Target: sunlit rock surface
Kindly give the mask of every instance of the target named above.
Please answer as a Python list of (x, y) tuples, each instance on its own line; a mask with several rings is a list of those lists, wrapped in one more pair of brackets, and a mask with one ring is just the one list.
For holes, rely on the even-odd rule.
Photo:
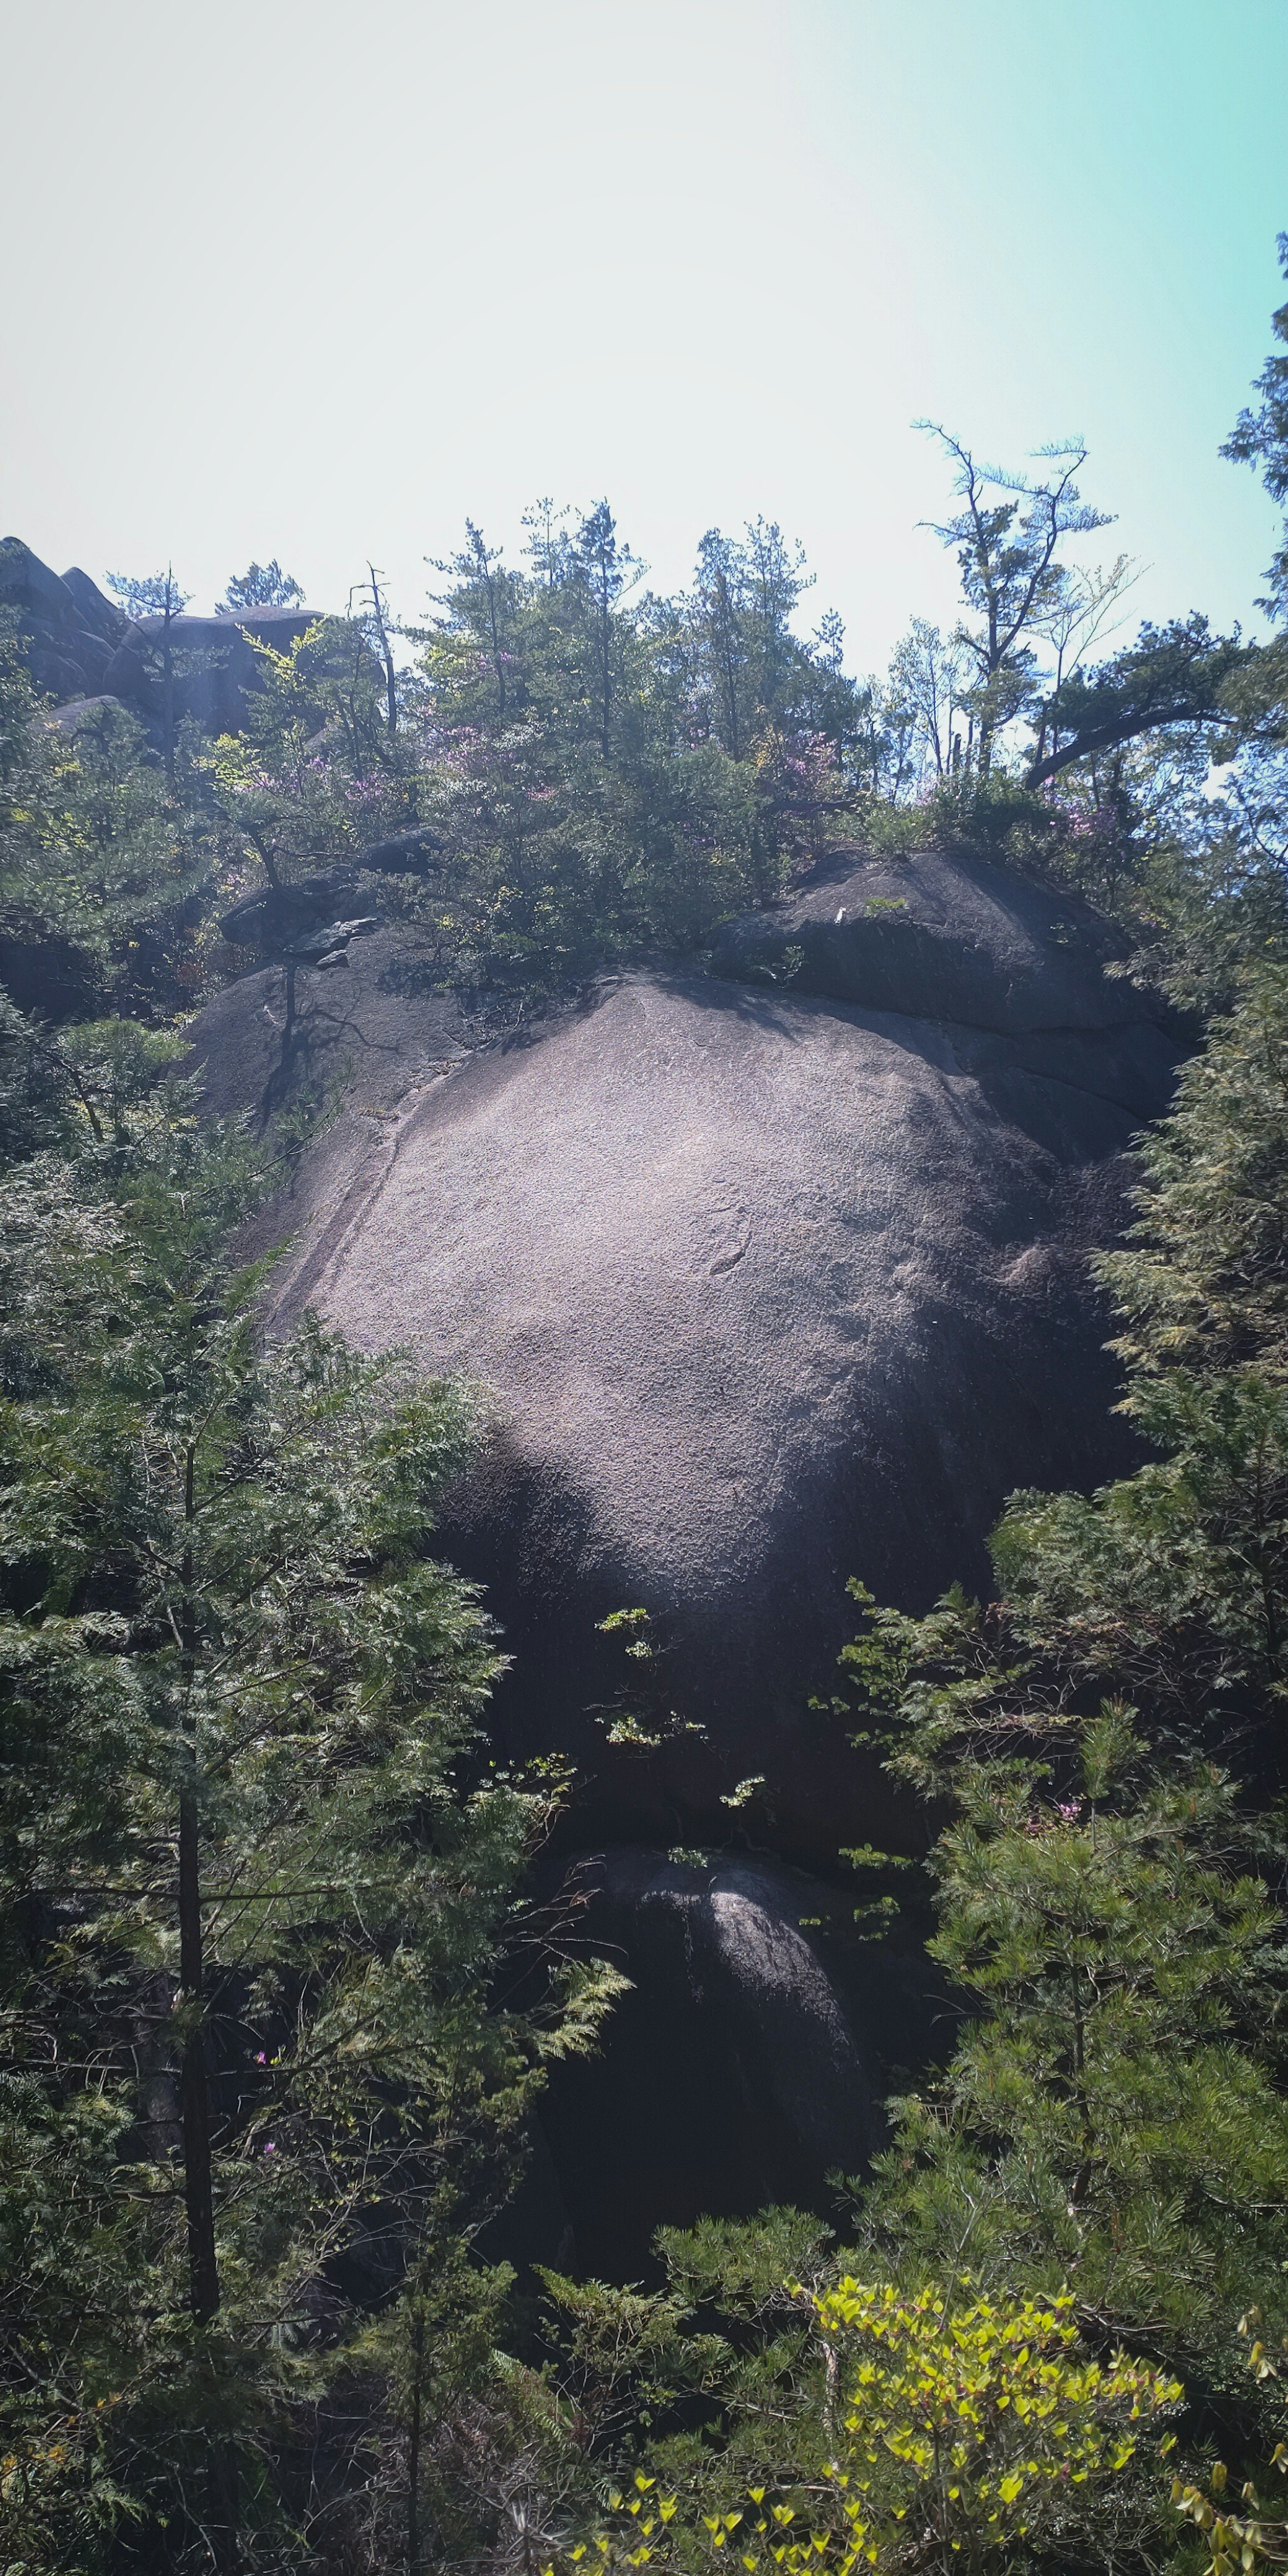
[[(271, 1111), (304, 1076), (342, 1102), (260, 1232), (291, 1238), (271, 1290), (279, 1329), (310, 1303), (365, 1348), (407, 1345), (426, 1369), (465, 1372), (480, 1388), (492, 1428), (439, 1541), (487, 1590), (516, 1661), (493, 1706), (500, 1754), (570, 1753), (582, 1784), (549, 1880), (552, 1894), (578, 1845), (572, 1938), (622, 1964), (634, 1982), (599, 2059), (558, 2074), (509, 2250), (632, 2276), (657, 2221), (824, 2197), (827, 2172), (860, 2168), (879, 2131), (878, 2102), (952, 2028), (914, 1938), (858, 1947), (840, 1845), (919, 1840), (922, 1829), (829, 1709), (837, 1651), (856, 1621), (845, 1579), (914, 1607), (955, 1578), (987, 1582), (985, 1535), (1016, 1485), (1092, 1484), (1131, 1463), (1086, 1256), (1120, 1223), (1131, 1135), (1166, 1105), (1178, 1038), (1131, 982), (1105, 975), (1113, 937), (1086, 909), (1000, 871), (931, 856), (900, 863), (834, 857), (791, 903), (728, 928), (705, 972), (610, 977), (566, 1013), (503, 1045), (462, 1015), (390, 928), (351, 943), (346, 967), (296, 976), (293, 1018), (280, 966), (248, 977), (209, 1006), (196, 1030), (213, 1108)], [(597, 1622), (620, 1607), (647, 1609), (649, 1625), (600, 1633)]]
[[(1092, 913), (1002, 871), (935, 856), (897, 862), (831, 859), (796, 901), (729, 929), (709, 973), (631, 973), (522, 1041), (470, 1051), (473, 1033), (385, 931), (354, 950), (345, 973), (311, 979), (290, 1044), (315, 1067), (348, 1068), (345, 1114), (305, 1154), (294, 1202), (274, 1216), (296, 1236), (274, 1289), (281, 1323), (309, 1302), (366, 1348), (406, 1343), (426, 1368), (466, 1372), (485, 1391), (494, 1428), (446, 1533), (456, 1560), (485, 1581), (518, 1663), (497, 1704), (506, 1749), (568, 1748), (590, 1779), (587, 1814), (606, 1833), (674, 1835), (729, 1826), (719, 1801), (750, 1775), (767, 1782), (755, 1829), (807, 1858), (890, 1816), (832, 1720), (809, 1710), (853, 1621), (844, 1583), (856, 1574), (880, 1597), (921, 1605), (954, 1576), (987, 1580), (982, 1539), (1015, 1485), (1092, 1483), (1128, 1461), (1085, 1255), (1114, 1226), (1131, 1133), (1165, 1105), (1177, 1043), (1144, 995), (1101, 971), (1112, 942)], [(282, 1091), (282, 974), (270, 969), (220, 996), (199, 1027), (216, 1106)], [(647, 1728), (701, 1727), (649, 1759), (606, 1749), (612, 1705), (626, 1696)], [(647, 1607), (658, 1655), (632, 1662), (596, 1622), (619, 1606)]]

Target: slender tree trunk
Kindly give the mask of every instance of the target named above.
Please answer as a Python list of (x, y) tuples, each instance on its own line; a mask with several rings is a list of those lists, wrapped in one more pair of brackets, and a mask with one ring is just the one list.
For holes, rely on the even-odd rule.
[(1074, 2039), (1074, 2098), (1081, 2125), (1082, 2159), (1070, 2187), (1068, 2212), (1076, 2220), (1093, 2176), (1097, 2141), (1086, 2086), (1085, 2028), (1081, 2003), (1075, 1983), (1073, 2003)]
[[(220, 2296), (214, 2232), (209, 2093), (203, 2011), (204, 1972), (199, 1849), (199, 1815), (195, 1747), (188, 1748), (180, 1793), (178, 1850), (181, 1991), (191, 2019), (184, 2045), (181, 2075), (181, 2103), (188, 2240), (190, 2305), (195, 2319), (206, 2322), (218, 2312)], [(189, 1442), (185, 1460), (184, 1513), (189, 1535), (183, 1558), (182, 1632), (188, 1718), (191, 1722), (196, 1653), (193, 1549), (190, 1535), (195, 1516), (195, 1446)]]
[(167, 602), (163, 626), (164, 724), (164, 759), (167, 782), (171, 794), (175, 792), (175, 740), (173, 651), (171, 637), (172, 612)]
[(391, 735), (397, 730), (397, 709), (395, 671), (391, 653), (374, 565), (369, 562), (374, 611), (385, 674), (388, 730)]
[(262, 861), (270, 886), (275, 890), (280, 888), (281, 880), (274, 856), (268, 844), (256, 827), (249, 825), (243, 827), (254, 845)]
[(204, 2025), (200, 2017), (203, 1983), (197, 1800), (194, 1786), (187, 1784), (181, 1794), (179, 1828), (179, 1894), (182, 1991), (187, 2005), (199, 2014), (185, 2040), (181, 2075), (181, 2115), (183, 2128), (189, 2259), (190, 2302), (195, 2318), (209, 2320), (219, 2308), (219, 2287), (214, 2236), (209, 2104)]
[(409, 2435), (407, 2514), (407, 2576), (419, 2576), (421, 2560), (420, 2503), (420, 2473), (423, 2427), (423, 2398), (425, 2323), (424, 2305), (418, 2306), (412, 2340), (413, 2362), (411, 2413)]
[(498, 684), (498, 715), (504, 722), (507, 712), (507, 694), (504, 665), (501, 649), (495, 587), (487, 547), (481, 532), (467, 520), (467, 525), (476, 562), (486, 597), (494, 674)]

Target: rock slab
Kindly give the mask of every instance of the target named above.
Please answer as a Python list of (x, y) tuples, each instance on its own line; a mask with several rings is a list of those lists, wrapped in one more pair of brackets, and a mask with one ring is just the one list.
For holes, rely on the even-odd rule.
[[(640, 972), (606, 984), (530, 1041), (453, 1058), (444, 997), (419, 997), (390, 933), (357, 952), (337, 1014), (367, 1103), (306, 1155), (293, 1212), (298, 1247), (279, 1276), (279, 1320), (312, 1303), (364, 1347), (408, 1346), (425, 1368), (463, 1372), (481, 1388), (493, 1432), (447, 1534), (458, 1561), (486, 1582), (518, 1662), (498, 1709), (511, 1752), (565, 1747), (596, 1780), (596, 1829), (665, 1835), (728, 1826), (719, 1801), (759, 1775), (779, 1846), (815, 1859), (845, 1826), (835, 1730), (810, 1708), (853, 1621), (845, 1580), (856, 1575), (880, 1598), (923, 1604), (953, 1577), (987, 1581), (982, 1539), (1014, 1486), (1092, 1483), (1129, 1462), (1085, 1255), (1113, 1226), (1132, 1131), (1165, 1105), (1179, 1039), (1142, 994), (1102, 972), (1108, 933), (1085, 908), (977, 863), (926, 855), (899, 868), (852, 853), (831, 861), (797, 904), (734, 927), (720, 949), (723, 977)], [(257, 1019), (262, 1051), (275, 1030), (272, 976), (252, 978), (207, 1015), (205, 1048), (222, 1106)], [(604, 1748), (615, 1704), (671, 1744), (635, 1766)], [(596, 1623), (625, 1605), (649, 1610), (655, 1657), (630, 1661)], [(805, 948), (791, 981), (769, 982), (764, 961)], [(854, 1794), (868, 1828), (884, 1794), (869, 1780)]]

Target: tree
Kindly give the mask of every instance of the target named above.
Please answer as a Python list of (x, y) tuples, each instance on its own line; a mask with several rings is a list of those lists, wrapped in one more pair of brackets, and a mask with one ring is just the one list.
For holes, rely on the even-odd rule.
[(1025, 1652), (1023, 1615), (985, 1621), (974, 1605), (952, 1596), (925, 1622), (882, 1620), (855, 1657), (868, 1680), (890, 1689), (897, 1728), (891, 1768), (955, 1810), (930, 1859), (940, 1922), (930, 1946), (969, 2014), (943, 2082), (900, 2104), (867, 2219), (908, 2272), (969, 2267), (985, 2280), (1071, 2288), (1080, 2318), (1108, 2338), (1129, 2338), (1189, 2378), (1220, 2377), (1232, 2319), (1261, 2296), (1288, 2321), (1277, 2279), (1287, 2246), (1288, 2124), (1278, 2090), (1276, 2040), (1258, 2029), (1277, 1984), (1278, 1919), (1234, 1785), (1210, 1760), (1152, 1748), (1122, 1701), (1080, 1707), (1055, 1657)]
[(1044, 635), (1068, 594), (1070, 576), (1058, 553), (1065, 537), (1089, 533), (1110, 523), (1107, 515), (1082, 502), (1074, 478), (1086, 460), (1087, 449), (1078, 442), (1054, 443), (1038, 453), (1052, 468), (1045, 480), (978, 465), (971, 451), (936, 423), (916, 423), (936, 437), (956, 466), (954, 490), (964, 505), (947, 523), (931, 523), (942, 542), (956, 550), (965, 599), (977, 622), (958, 631), (974, 669), (973, 716), (975, 758), (981, 778), (988, 778), (996, 735), (1024, 709), (1033, 691), (1035, 639)]
[(390, 732), (388, 721), (388, 675), (361, 618), (320, 618), (282, 650), (262, 641), (256, 645), (262, 685), (248, 698), (243, 732), (219, 741), (203, 758), (221, 816), (250, 840), (257, 862), (288, 884), (297, 870), (315, 869), (319, 859), (355, 860), (362, 848), (418, 821), (420, 749), (407, 732)]
[(757, 739), (772, 730), (793, 734), (822, 729), (839, 747), (853, 732), (853, 687), (840, 673), (843, 629), (835, 618), (825, 619), (811, 650), (792, 633), (791, 618), (813, 576), (805, 576), (803, 551), (784, 540), (779, 526), (762, 518), (748, 524), (742, 541), (727, 538), (718, 528), (707, 531), (699, 545), (693, 590), (678, 608), (687, 642), (694, 707), (734, 760), (753, 755)]
[[(1140, 575), (1131, 558), (1122, 553), (1110, 566), (1068, 568), (1063, 586), (1044, 621), (1043, 636), (1055, 656), (1052, 695), (1057, 703), (1065, 684), (1073, 679), (1090, 649), (1105, 632), (1121, 622), (1114, 614), (1120, 599)], [(1059, 748), (1058, 723), (1052, 724), (1045, 708), (1040, 711), (1037, 750), (1039, 762), (1045, 753), (1048, 728), (1053, 733), (1053, 750)]]
[(956, 720), (964, 711), (969, 657), (959, 636), (944, 638), (938, 627), (916, 617), (889, 665), (890, 705), (909, 709), (924, 753), (929, 753), (937, 779), (948, 777), (960, 766), (963, 739)]
[(613, 2519), (572, 2555), (604, 2570), (647, 2566), (670, 2570), (737, 2563), (745, 2570), (854, 2576), (855, 2570), (981, 2569), (1036, 2555), (1079, 2562), (1096, 2540), (1139, 2541), (1152, 2520), (1145, 2481), (1126, 2481), (1142, 2448), (1141, 2434), (1166, 2422), (1184, 2394), (1177, 2382), (1118, 2355), (1104, 2365), (1081, 2350), (1067, 2292), (1049, 2300), (979, 2296), (969, 2278), (907, 2294), (890, 2282), (870, 2284), (845, 2275), (811, 2300), (796, 2286), (824, 2361), (820, 2470), (807, 2479), (771, 2438), (745, 2489), (729, 2499), (698, 2496), (642, 2470), (607, 2499)]
[[(816, 841), (822, 820), (851, 793), (820, 725), (800, 725), (790, 712), (772, 729), (758, 713), (755, 680), (743, 703), (735, 677), (735, 760), (715, 692), (702, 607), (631, 596), (639, 572), (605, 505), (583, 517), (575, 540), (549, 502), (529, 513), (531, 574), (510, 571), (478, 531), (448, 569), (456, 578), (421, 637), (431, 735), (421, 808), (439, 843), (433, 878), (404, 897), (443, 970), (503, 982), (552, 982), (586, 969), (593, 958), (703, 940), (724, 912), (777, 891), (798, 848)], [(783, 705), (803, 703), (850, 743), (852, 686), (838, 670), (832, 633), (812, 653), (793, 638)]]
[(78, 1151), (27, 1161), (6, 1184), (6, 1399), (0, 1415), (0, 1674), (9, 1799), (0, 1863), (8, 2153), (0, 2220), (7, 2255), (0, 2380), (5, 2449), (38, 2471), (69, 2426), (67, 2478), (47, 2480), (46, 2531), (75, 2528), (90, 2459), (106, 2457), (94, 2511), (139, 2517), (168, 2564), (203, 2530), (219, 2566), (239, 2564), (239, 2531), (289, 2525), (292, 2409), (314, 2407), (355, 2362), (369, 2308), (386, 2311), (385, 2345), (469, 2307), (471, 2241), (508, 2192), (544, 2056), (587, 2043), (612, 1984), (597, 1970), (559, 1976), (533, 2017), (499, 2006), (491, 1993), (525, 1856), (559, 1796), (554, 1776), (527, 1786), (489, 1772), (476, 1749), (476, 1724), (499, 1659), (474, 1594), (425, 1552), (432, 1501), (468, 1437), (468, 1414), (452, 1389), (417, 1384), (397, 1361), (362, 1361), (310, 1322), (281, 1348), (258, 1348), (253, 1280), (231, 1268), (227, 1228), (262, 1184), (243, 1135), (198, 1129), (183, 1091), (151, 1088), (169, 1045), (116, 1024), (66, 1043), (68, 1115), (85, 1102)]
[(180, 590), (169, 567), (165, 573), (141, 578), (120, 574), (107, 576), (108, 582), (133, 620), (161, 618), (159, 646), (163, 685), (163, 749), (167, 783), (173, 796), (175, 788), (175, 746), (174, 661), (172, 626), (192, 595)]
[(754, 722), (755, 710), (749, 633), (749, 584), (743, 551), (714, 528), (700, 540), (693, 596), (693, 624), (702, 647), (699, 686), (709, 698), (717, 737), (735, 761), (743, 756)]
[(223, 597), (218, 603), (218, 613), (232, 614), (263, 608), (304, 606), (304, 593), (298, 582), (283, 571), (275, 557), (266, 566), (253, 561), (242, 574), (230, 577)]
[(381, 663), (385, 679), (387, 726), (391, 735), (397, 731), (398, 714), (396, 674), (391, 648), (389, 620), (385, 599), (374, 564), (368, 563), (369, 582), (362, 588), (371, 601), (369, 616), (371, 632)]
[(640, 578), (641, 570), (628, 547), (618, 542), (616, 524), (606, 499), (581, 518), (574, 543), (573, 561), (588, 610), (601, 757), (607, 762), (611, 753), (614, 704), (619, 678), (615, 612), (625, 592)]
[(113, 702), (86, 711), (71, 732), (45, 724), (20, 654), (0, 635), (0, 926), (8, 946), (7, 972), (17, 1000), (46, 1019), (64, 1019), (112, 1008), (160, 1016), (190, 1005), (202, 973), (197, 936), (220, 867), (218, 836), (184, 756), (176, 773), (177, 793), (171, 797), (138, 721)]
[(1029, 786), (1039, 786), (1067, 768), (1146, 734), (1158, 734), (1179, 726), (1230, 727), (1234, 721), (1228, 686), (1254, 657), (1237, 639), (1212, 636), (1206, 616), (1195, 614), (1159, 630), (1146, 622), (1133, 645), (1086, 675), (1076, 668), (1057, 675), (1053, 690), (1040, 709), (1035, 755), (1025, 775)]
[(548, 494), (537, 500), (523, 513), (522, 523), (528, 534), (527, 554), (545, 588), (553, 589), (568, 578), (571, 541), (561, 523), (569, 514), (568, 505), (558, 506)]
[[(1262, 400), (1255, 411), (1245, 408), (1220, 453), (1231, 460), (1260, 466), (1265, 487), (1277, 504), (1288, 503), (1288, 355), (1272, 353), (1254, 385)], [(1283, 545), (1277, 551), (1268, 570), (1269, 596), (1260, 603), (1272, 617), (1281, 618), (1288, 612), (1288, 522)], [(1288, 301), (1272, 315), (1272, 327), (1277, 341), (1288, 345)], [(1281, 269), (1288, 278), (1288, 233), (1279, 234), (1277, 246)]]
[(1248, 973), (1239, 1005), (1181, 1076), (1176, 1110), (1145, 1141), (1134, 1241), (1097, 1265), (1118, 1309), (1128, 1411), (1155, 1455), (1098, 1495), (1013, 1495), (992, 1540), (1000, 1597), (986, 1612), (953, 1592), (924, 1620), (881, 1611), (846, 1657), (866, 1708), (885, 1726), (892, 1772), (951, 1812), (929, 1858), (940, 1922), (932, 1945), (968, 2015), (944, 2081), (901, 2105), (870, 2221), (901, 2263), (1074, 2290), (1079, 2314), (1210, 2386), (1247, 2426), (1256, 2391), (1239, 2393), (1229, 2362), (1232, 2320), (1256, 2303), (1277, 2335), (1288, 2327), (1288, 2131), (1282, 2089), (1281, 1835), (1271, 1807), (1284, 1778), (1283, 1707), (1288, 1665), (1288, 1330), (1284, 1284), (1287, 982), (1278, 965)]
[(788, 671), (796, 660), (789, 621), (804, 591), (812, 585), (814, 576), (806, 574), (803, 547), (785, 542), (778, 524), (759, 517), (746, 530), (746, 562), (752, 596), (759, 661), (759, 704), (769, 718), (783, 712), (783, 691)]

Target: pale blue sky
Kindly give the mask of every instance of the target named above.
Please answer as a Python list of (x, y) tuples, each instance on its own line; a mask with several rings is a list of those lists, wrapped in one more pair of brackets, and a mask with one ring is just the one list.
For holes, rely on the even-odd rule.
[(952, 575), (916, 521), (943, 508), (945, 477), (911, 420), (927, 412), (1007, 461), (1066, 431), (1091, 441), (1086, 493), (1120, 516), (1093, 548), (1143, 559), (1132, 613), (1249, 616), (1276, 520), (1252, 475), (1215, 454), (1269, 345), (1277, 230), (1288, 226), (1288, 0), (747, 0), (365, 0), (62, 0), (56, 9), (2, 0), (4, 271), (0, 286), (0, 520), (56, 564), (147, 571), (168, 559), (205, 605), (231, 570), (275, 552), (321, 605), (340, 605), (372, 554), (406, 616), (422, 603), (426, 558), (454, 546), (466, 511), (515, 548), (523, 502), (544, 491), (585, 503), (606, 492), (660, 585), (683, 579), (703, 528), (763, 511), (807, 543), (821, 607), (841, 608), (857, 668), (882, 663), (909, 614), (951, 612)]

